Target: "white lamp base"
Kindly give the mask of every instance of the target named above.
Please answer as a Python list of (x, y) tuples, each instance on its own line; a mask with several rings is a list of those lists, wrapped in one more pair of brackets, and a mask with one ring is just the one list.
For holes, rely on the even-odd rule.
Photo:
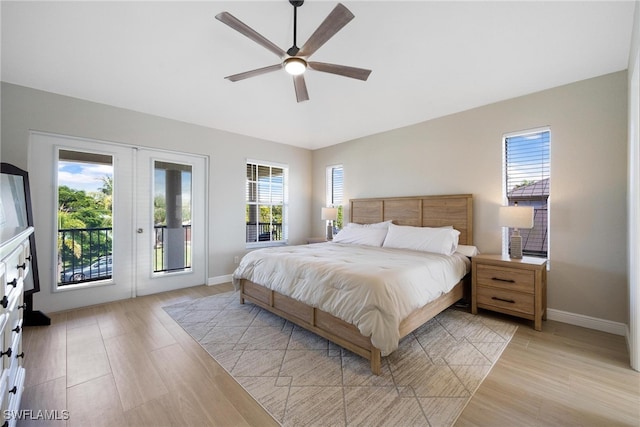
[(523, 257), (522, 246), (522, 238), (517, 230), (515, 230), (510, 239), (510, 257), (516, 259), (520, 259)]
[(333, 227), (331, 223), (330, 222), (327, 226), (326, 237), (327, 240), (331, 241), (333, 238)]

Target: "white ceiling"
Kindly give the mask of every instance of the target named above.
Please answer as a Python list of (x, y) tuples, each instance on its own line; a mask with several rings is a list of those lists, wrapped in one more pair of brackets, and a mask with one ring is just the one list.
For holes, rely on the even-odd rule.
[[(309, 70), (305, 75), (310, 101), (297, 104), (291, 77), (282, 70), (235, 83), (225, 80), (224, 76), (279, 63), (277, 56), (213, 18), (220, 11), (228, 11), (285, 50), (292, 45), (293, 9), (287, 0), (270, 1), (116, 2), (2, 2), (2, 81), (287, 144), (314, 149), (431, 119), (471, 108), (628, 68), (634, 1), (565, 1), (561, 2), (477, 1), (344, 1), (356, 17), (312, 56), (312, 60), (373, 69), (367, 82)], [(308, 0), (298, 11), (298, 46), (302, 45), (337, 3), (333, 1)]]

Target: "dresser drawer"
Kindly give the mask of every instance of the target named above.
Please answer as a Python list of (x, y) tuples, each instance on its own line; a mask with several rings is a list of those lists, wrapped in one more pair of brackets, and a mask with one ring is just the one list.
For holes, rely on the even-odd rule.
[(13, 388), (15, 385), (19, 385), (18, 382), (18, 374), (22, 365), (22, 359), (24, 356), (22, 352), (20, 337), (14, 340), (11, 348), (14, 350), (10, 358), (6, 361), (9, 363), (8, 367), (9, 374), (8, 381), (8, 385), (9, 389)]
[(27, 239), (22, 245), (23, 252), (22, 259), (22, 263), (24, 263), (24, 268), (22, 272), (22, 277), (26, 277), (29, 274), (31, 261), (32, 257), (31, 256), (30, 241)]
[(523, 293), (497, 288), (482, 286), (478, 286), (476, 295), (477, 301), (477, 307), (493, 309), (499, 308), (526, 314), (534, 315), (534, 298), (533, 294)]
[(5, 267), (6, 268), (5, 279), (1, 285), (3, 289), (2, 295), (7, 295), (18, 286), (18, 282), (24, 277), (24, 269), (26, 266), (24, 258), (24, 252), (22, 246), (15, 249), (4, 261)]
[(522, 292), (534, 293), (535, 275), (534, 271), (512, 268), (479, 264), (476, 271), (476, 278), (478, 286), (489, 286)]
[[(17, 372), (15, 376), (15, 380), (13, 384), (8, 384), (7, 399), (8, 397), (7, 408), (8, 414), (16, 414), (20, 409), (20, 405), (22, 394), (24, 390), (25, 376), (25, 368), (19, 367)], [(7, 426), (9, 427), (13, 427), (17, 425), (18, 418), (14, 416), (9, 419)]]
[(15, 309), (11, 312), (8, 317), (7, 321), (5, 325), (4, 334), (4, 339), (3, 348), (5, 349), (12, 348), (12, 357), (20, 353), (16, 346), (16, 342), (20, 343), (22, 334), (23, 322), (21, 315), (22, 310)]
[(9, 369), (1, 369), (2, 374), (0, 376), (0, 404), (2, 408), (7, 408), (9, 401), (9, 392), (8, 394), (9, 387), (8, 383), (9, 375)]

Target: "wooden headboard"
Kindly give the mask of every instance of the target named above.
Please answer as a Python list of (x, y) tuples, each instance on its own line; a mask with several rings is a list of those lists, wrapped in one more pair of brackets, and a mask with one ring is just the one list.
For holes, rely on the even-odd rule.
[(422, 227), (436, 227), (452, 225), (456, 230), (460, 231), (459, 243), (465, 245), (473, 245), (473, 199), (471, 194), (459, 194), (457, 195), (423, 196), (356, 199), (350, 200), (350, 222), (366, 224), (392, 220), (394, 224)]

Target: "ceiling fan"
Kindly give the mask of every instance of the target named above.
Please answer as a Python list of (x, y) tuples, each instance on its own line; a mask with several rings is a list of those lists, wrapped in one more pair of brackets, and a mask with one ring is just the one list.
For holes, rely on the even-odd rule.
[(215, 18), (277, 55), (282, 61), (281, 63), (224, 77), (233, 82), (279, 70), (284, 68), (286, 72), (292, 75), (296, 94), (297, 102), (302, 102), (309, 99), (304, 74), (307, 69), (334, 74), (365, 81), (369, 78), (371, 70), (341, 65), (311, 61), (307, 59), (348, 23), (355, 17), (344, 5), (339, 3), (335, 7), (300, 49), (297, 45), (297, 8), (303, 5), (304, 1), (288, 0), (294, 9), (293, 44), (286, 52), (228, 12), (220, 12)]

